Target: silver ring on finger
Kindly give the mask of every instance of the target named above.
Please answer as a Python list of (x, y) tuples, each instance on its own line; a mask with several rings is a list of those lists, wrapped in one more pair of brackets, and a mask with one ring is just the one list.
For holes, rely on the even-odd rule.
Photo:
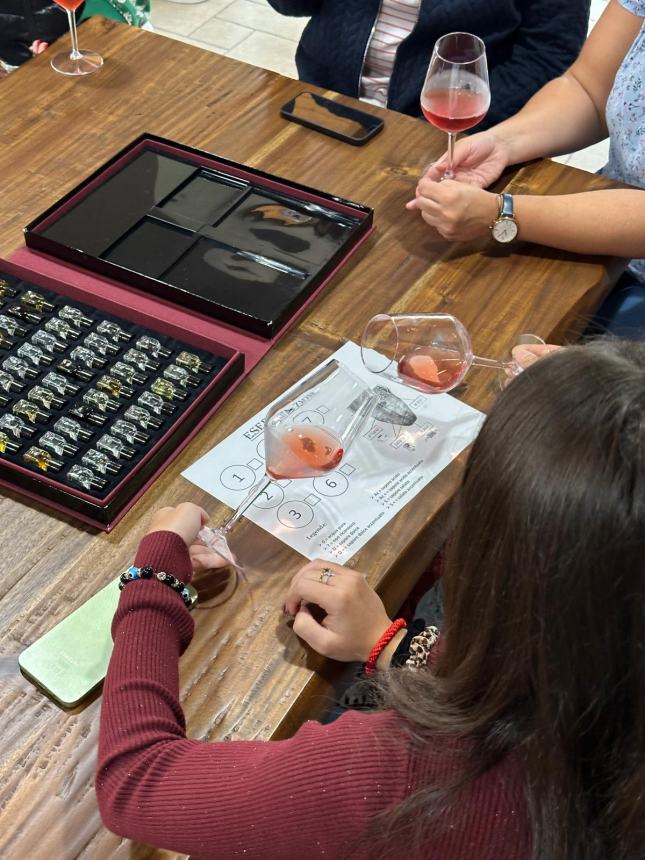
[(320, 572), (319, 580), (321, 583), (329, 585), (330, 583), (330, 579), (336, 574), (329, 568), (327, 567), (322, 569), (321, 574)]

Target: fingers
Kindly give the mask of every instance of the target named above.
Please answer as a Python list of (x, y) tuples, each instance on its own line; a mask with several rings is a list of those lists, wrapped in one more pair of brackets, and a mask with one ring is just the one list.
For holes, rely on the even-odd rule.
[(331, 645), (332, 647), (333, 634), (316, 621), (311, 614), (306, 606), (302, 606), (295, 618), (293, 624), (293, 631), (316, 651), (323, 656), (329, 656)]
[(174, 507), (165, 507), (160, 509), (153, 515), (148, 532), (163, 531), (172, 531), (176, 533), (190, 546), (196, 539), (198, 531), (208, 519), (209, 515), (204, 509), (190, 502), (184, 502)]
[(446, 160), (443, 157), (441, 160), (430, 165), (424, 172), (423, 178), (427, 178), (432, 181), (437, 182), (441, 180), (448, 165)]
[(311, 578), (311, 574), (300, 576), (291, 586), (285, 598), (285, 610), (291, 615), (295, 615), (303, 602), (309, 602), (317, 604), (326, 612), (334, 609), (337, 604), (337, 597), (334, 593), (334, 585), (319, 581), (320, 570), (315, 579)]
[(519, 344), (512, 348), (512, 355), (516, 362), (524, 369), (528, 367), (536, 361), (551, 352), (562, 349), (562, 347), (554, 344)]
[(196, 573), (208, 570), (221, 569), (230, 566), (230, 561), (218, 553), (201, 544), (194, 544), (189, 547), (189, 553), (193, 570)]
[[(354, 580), (359, 580), (362, 585), (365, 581), (364, 575), (352, 569), (321, 559), (314, 559), (302, 567), (292, 578), (285, 600), (285, 609), (288, 614), (295, 615), (303, 600), (317, 604), (327, 612), (337, 610), (341, 603), (347, 590), (355, 584)], [(321, 573), (325, 570), (330, 570), (335, 576), (321, 579)]]

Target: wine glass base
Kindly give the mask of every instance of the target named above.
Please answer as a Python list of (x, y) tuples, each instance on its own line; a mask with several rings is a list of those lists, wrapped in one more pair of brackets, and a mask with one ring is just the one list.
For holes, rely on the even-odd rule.
[(104, 61), (102, 57), (97, 53), (93, 51), (79, 51), (77, 58), (68, 53), (61, 53), (54, 56), (50, 62), (51, 67), (57, 72), (69, 76), (82, 76), (92, 74), (102, 67)]

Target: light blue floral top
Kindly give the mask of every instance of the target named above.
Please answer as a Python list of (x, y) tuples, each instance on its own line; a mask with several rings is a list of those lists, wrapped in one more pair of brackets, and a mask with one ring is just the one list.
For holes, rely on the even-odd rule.
[[(618, 71), (606, 107), (606, 118), (610, 136), (609, 161), (601, 172), (607, 176), (632, 185), (645, 188), (645, 22)], [(621, 5), (632, 13), (645, 18), (645, 0), (620, 0)], [(629, 269), (640, 281), (645, 282), (645, 260), (632, 260)]]

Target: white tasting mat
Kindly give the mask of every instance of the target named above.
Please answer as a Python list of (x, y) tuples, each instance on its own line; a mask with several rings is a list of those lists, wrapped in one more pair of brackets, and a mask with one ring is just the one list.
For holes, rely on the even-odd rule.
[[(246, 512), (248, 518), (308, 558), (322, 557), (343, 564), (355, 553), (476, 438), (484, 415), (447, 394), (424, 395), (397, 383), (387, 382), (386, 388), (400, 400), (392, 405), (399, 413), (403, 423), (389, 423), (386, 413), (370, 418), (337, 470), (315, 479), (281, 480), (271, 485)], [(264, 472), (263, 420), (268, 405), (182, 473), (184, 477), (234, 509)], [(334, 357), (372, 387), (380, 385), (379, 377), (364, 369), (358, 344), (348, 342), (318, 367)], [(324, 425), (327, 408), (325, 403), (310, 400), (298, 419)]]

